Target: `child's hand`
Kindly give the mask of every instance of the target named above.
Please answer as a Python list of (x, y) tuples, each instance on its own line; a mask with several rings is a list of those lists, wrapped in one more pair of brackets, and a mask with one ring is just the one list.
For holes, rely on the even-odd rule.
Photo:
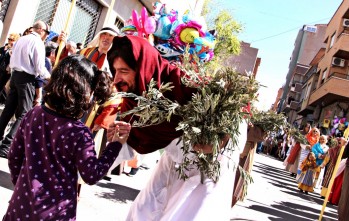
[(117, 141), (123, 144), (124, 143), (127, 141), (131, 128), (131, 125), (128, 123), (121, 121), (116, 121), (109, 125), (109, 129), (107, 131), (107, 138), (109, 142), (113, 142)]

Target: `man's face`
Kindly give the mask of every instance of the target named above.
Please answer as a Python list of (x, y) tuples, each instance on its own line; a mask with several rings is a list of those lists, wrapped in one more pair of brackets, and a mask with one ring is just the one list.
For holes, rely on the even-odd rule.
[(49, 34), (49, 31), (42, 27), (41, 29), (40, 27), (40, 34), (42, 41), (45, 41)]
[(52, 51), (50, 54), (49, 58), (52, 64), (56, 63), (55, 62), (56, 56), (55, 55), (55, 51)]
[(75, 46), (70, 43), (67, 43), (66, 48), (69, 52), (71, 54), (76, 54), (77, 50)]
[(135, 80), (136, 72), (128, 66), (122, 58), (116, 58), (114, 61), (113, 66), (115, 70), (114, 84), (119, 92), (134, 92), (135, 90), (136, 85)]
[(105, 50), (108, 50), (110, 47), (113, 41), (114, 37), (114, 36), (108, 33), (102, 33), (100, 34), (99, 43), (99, 48), (101, 48)]
[(10, 35), (8, 38), (8, 45), (9, 47), (13, 47), (13, 43), (15, 42), (14, 38), (15, 37)]

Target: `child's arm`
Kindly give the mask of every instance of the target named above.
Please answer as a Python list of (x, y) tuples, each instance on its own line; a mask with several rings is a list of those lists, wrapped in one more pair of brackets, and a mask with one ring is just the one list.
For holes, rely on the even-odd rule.
[(130, 124), (123, 122), (115, 125), (112, 130), (108, 130), (108, 134), (107, 137), (110, 142), (99, 158), (97, 158), (96, 153), (94, 149), (94, 143), (91, 132), (87, 129), (80, 135), (81, 139), (77, 141), (76, 150), (76, 159), (78, 171), (79, 171), (82, 178), (87, 184), (92, 185), (101, 179), (108, 171), (117, 157), (120, 151), (122, 146), (121, 142), (125, 143), (128, 137), (131, 128)]
[(39, 106), (41, 105), (42, 97), (43, 97), (42, 90), (44, 82), (42, 78), (38, 77), (36, 77), (35, 82), (35, 97), (33, 101), (33, 106)]
[(42, 87), (38, 88), (36, 88), (35, 91), (35, 98), (33, 102), (33, 106), (40, 106), (41, 104), (42, 98), (43, 96), (42, 91)]

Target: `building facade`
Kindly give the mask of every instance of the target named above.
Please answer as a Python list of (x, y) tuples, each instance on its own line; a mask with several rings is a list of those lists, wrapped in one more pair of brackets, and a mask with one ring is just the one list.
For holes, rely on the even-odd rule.
[(342, 133), (344, 127), (336, 125), (340, 120), (342, 124), (347, 124), (349, 105), (349, 95), (348, 91), (349, 85), (349, 6), (349, 0), (344, 0), (335, 13), (328, 24), (324, 38), (325, 48), (318, 57), (322, 57), (314, 60), (313, 67), (314, 71), (308, 73), (309, 77), (303, 92), (304, 96), (299, 114), (306, 118), (311, 118), (314, 124), (320, 127), (324, 133), (330, 134), (337, 133)]
[(309, 70), (311, 62), (320, 49), (325, 47), (324, 39), (327, 25), (323, 24), (319, 24), (315, 25), (304, 25), (302, 29), (299, 31), (294, 45), (295, 45), (290, 61), (289, 66), (289, 70), (286, 76), (286, 81), (284, 85), (282, 90), (283, 92), (279, 102), (278, 102), (278, 113), (283, 113), (287, 116), (287, 120), (290, 124), (299, 125), (299, 118), (298, 113), (300, 106), (303, 84), (304, 86), (305, 76), (306, 72)]
[(270, 110), (272, 110), (274, 112), (278, 112), (279, 103), (280, 103), (283, 93), (283, 87), (280, 87), (278, 90), (276, 98), (273, 104), (272, 105)]
[(225, 60), (225, 65), (235, 68), (236, 72), (244, 74), (247, 73), (253, 74), (251, 75), (256, 76), (259, 67), (261, 62), (261, 58), (258, 57), (258, 50), (257, 48), (251, 47), (250, 43), (242, 42), (240, 42), (241, 52), (239, 55), (234, 55)]

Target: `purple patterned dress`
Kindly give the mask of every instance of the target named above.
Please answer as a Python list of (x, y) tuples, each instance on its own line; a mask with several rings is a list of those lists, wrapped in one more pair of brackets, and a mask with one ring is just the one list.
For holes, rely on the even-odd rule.
[(94, 184), (105, 175), (117, 156), (122, 146), (119, 142), (113, 142), (109, 144), (101, 156), (97, 160), (94, 148), (94, 142), (90, 130), (80, 121), (60, 115), (44, 106), (34, 108), (28, 112), (22, 121), (11, 146), (8, 158), (12, 182), (15, 185), (13, 194), (9, 202), (8, 209), (4, 217), (4, 221), (13, 220), (30, 220), (34, 221), (47, 220), (76, 220), (78, 170), (85, 182), (91, 185)]

